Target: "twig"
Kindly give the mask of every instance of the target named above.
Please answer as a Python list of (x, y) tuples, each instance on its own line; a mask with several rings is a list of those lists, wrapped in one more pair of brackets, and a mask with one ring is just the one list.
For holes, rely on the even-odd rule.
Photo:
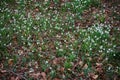
[(15, 71), (4, 69), (0, 69), (0, 71), (5, 70), (6, 70), (7, 73), (11, 73), (17, 76), (23, 78), (21, 79), (27, 80), (25, 77), (19, 74), (14, 72)]

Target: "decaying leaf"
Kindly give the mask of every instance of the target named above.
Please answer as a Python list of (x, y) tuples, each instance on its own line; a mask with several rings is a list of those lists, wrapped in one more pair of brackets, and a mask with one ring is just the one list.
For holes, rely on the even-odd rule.
[(66, 68), (63, 67), (59, 69), (61, 70), (59, 71), (64, 72), (64, 69)]
[(101, 67), (102, 65), (102, 63), (96, 63), (96, 67)]
[(35, 68), (39, 68), (37, 67), (39, 66), (37, 60), (34, 65), (35, 65)]
[(98, 76), (99, 75), (94, 75), (91, 77), (95, 80), (97, 80)]
[(46, 75), (46, 73), (45, 72), (41, 72), (41, 74), (43, 78), (43, 80), (47, 80)]
[(41, 73), (39, 72), (37, 73), (30, 73), (30, 76), (36, 79), (38, 79), (40, 77)]
[(5, 70), (0, 70), (1, 74), (2, 73), (8, 72)]
[(83, 68), (86, 69), (88, 68), (88, 65), (86, 63)]
[(83, 61), (79, 61), (79, 65), (82, 66), (83, 65)]
[(65, 59), (61, 57), (60, 58), (56, 58), (53, 60), (53, 64), (56, 65), (60, 63)]
[(59, 78), (55, 78), (52, 80), (61, 80)]
[(11, 67), (13, 65), (13, 61), (15, 60), (11, 59), (10, 59), (9, 58), (8, 63)]
[(103, 72), (102, 63), (96, 63), (96, 71), (100, 73), (102, 73)]
[(99, 76), (94, 73), (89, 73), (90, 78), (94, 79), (92, 80), (97, 80), (98, 77)]
[(15, 77), (11, 77), (10, 80), (16, 80)]
[(3, 68), (4, 67), (2, 63), (0, 64), (0, 68)]

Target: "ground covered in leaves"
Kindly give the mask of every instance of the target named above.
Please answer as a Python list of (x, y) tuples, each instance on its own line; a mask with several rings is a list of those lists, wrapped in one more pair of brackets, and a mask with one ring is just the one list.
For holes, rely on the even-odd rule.
[(9, 0), (0, 1), (0, 80), (119, 80), (120, 76), (120, 30), (120, 1), (118, 0), (87, 0)]

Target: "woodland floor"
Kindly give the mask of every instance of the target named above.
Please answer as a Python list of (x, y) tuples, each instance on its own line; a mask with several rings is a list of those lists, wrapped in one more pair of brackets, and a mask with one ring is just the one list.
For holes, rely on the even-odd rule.
[[(89, 67), (88, 63), (87, 62), (82, 60), (82, 56), (81, 58), (82, 52), (77, 51), (80, 49), (80, 44), (79, 44), (75, 42), (79, 40), (79, 32), (77, 32), (77, 29), (86, 29), (97, 23), (99, 24), (110, 25), (111, 27), (110, 35), (116, 35), (114, 36), (120, 37), (120, 32), (116, 33), (114, 32), (114, 28), (116, 28), (120, 29), (120, 1), (118, 0), (117, 2), (113, 1), (109, 2), (105, 1), (102, 1), (99, 6), (100, 7), (92, 6), (82, 12), (81, 17), (82, 18), (73, 17), (74, 20), (73, 23), (69, 23), (69, 20), (72, 20), (71, 19), (67, 20), (66, 16), (71, 16), (77, 14), (70, 14), (72, 13), (68, 11), (66, 12), (61, 12), (63, 11), (55, 12), (58, 11), (51, 8), (50, 9), (52, 10), (48, 11), (47, 10), (45, 11), (51, 14), (45, 14), (44, 16), (44, 10), (42, 14), (45, 18), (49, 20), (49, 22), (46, 21), (46, 23), (42, 22), (45, 25), (49, 26), (48, 23), (52, 23), (50, 24), (55, 25), (58, 23), (63, 23), (64, 26), (74, 25), (74, 29), (68, 28), (63, 30), (55, 29), (47, 27), (43, 30), (37, 33), (31, 32), (32, 33), (30, 44), (22, 40), (26, 43), (22, 43), (22, 41), (19, 41), (19, 35), (15, 34), (12, 36), (11, 41), (10, 40), (11, 44), (6, 47), (5, 52), (0, 51), (1, 55), (0, 56), (0, 80), (118, 80), (120, 79), (120, 75), (116, 73), (110, 73), (105, 71), (106, 67), (111, 66), (115, 66), (111, 63), (112, 64), (103, 63), (104, 59), (103, 61), (100, 56), (88, 58), (91, 60), (92, 67), (90, 68), (91, 70), (86, 73), (85, 72), (84, 70)], [(29, 6), (27, 6), (26, 13), (24, 13), (28, 15), (29, 18), (29, 12), (32, 17), (32, 20), (35, 21), (40, 14), (38, 13), (42, 12), (37, 7), (29, 10)], [(55, 19), (59, 21), (52, 21), (52, 19), (53, 15), (56, 15), (58, 19)], [(116, 43), (119, 47), (120, 45), (120, 41), (118, 37)], [(35, 26), (39, 25), (39, 23), (37, 23), (37, 19), (33, 24)], [(11, 5), (9, 5), (11, 9), (15, 9), (16, 8)], [(50, 7), (54, 7), (54, 3), (51, 3)], [(24, 29), (23, 28), (23, 32), (20, 33), (24, 35)], [(4, 56), (6, 50), (8, 54)], [(35, 32), (37, 29), (32, 28)], [(29, 25), (28, 23), (31, 21), (28, 21), (27, 25)], [(39, 40), (39, 43), (37, 43), (37, 40)], [(72, 36), (73, 37), (69, 37), (68, 35)], [(4, 25), (7, 26), (7, 24)], [(16, 6), (18, 5), (13, 5)]]

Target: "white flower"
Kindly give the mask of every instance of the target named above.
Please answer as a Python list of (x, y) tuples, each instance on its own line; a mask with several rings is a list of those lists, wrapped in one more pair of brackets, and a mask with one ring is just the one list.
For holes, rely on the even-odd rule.
[(34, 70), (35, 69), (31, 68), (29, 70), (30, 74), (32, 72), (34, 72)]
[(48, 61), (45, 61), (46, 64), (48, 64)]
[(59, 49), (59, 51), (63, 51), (63, 49)]

